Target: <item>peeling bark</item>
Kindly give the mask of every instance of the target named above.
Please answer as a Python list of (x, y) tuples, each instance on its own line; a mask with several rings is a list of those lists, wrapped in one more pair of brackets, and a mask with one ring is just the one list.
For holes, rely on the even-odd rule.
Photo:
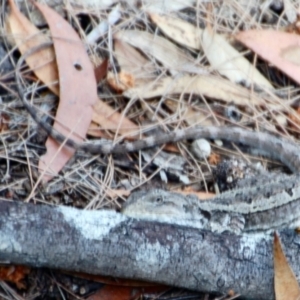
[[(271, 235), (250, 235), (216, 234), (206, 231), (174, 225), (134, 220), (113, 211), (104, 210), (100, 211), (87, 211), (66, 207), (54, 207), (43, 205), (26, 204), (18, 202), (0, 201), (0, 263), (24, 264), (34, 267), (47, 267), (127, 278), (151, 281), (207, 292), (219, 292), (226, 293), (231, 290), (253, 299), (274, 299), (273, 274), (273, 239)], [(293, 230), (284, 230), (280, 235), (286, 254), (297, 277), (300, 275), (300, 238)]]

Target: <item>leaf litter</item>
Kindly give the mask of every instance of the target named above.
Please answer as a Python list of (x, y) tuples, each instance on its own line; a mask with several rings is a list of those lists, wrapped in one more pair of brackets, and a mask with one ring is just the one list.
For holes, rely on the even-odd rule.
[[(12, 0), (10, 0), (10, 14), (6, 17), (7, 43), (12, 50), (15, 46), (22, 55), (32, 48), (53, 38), (54, 50), (48, 47), (33, 55), (26, 61), (34, 76), (26, 72), (27, 90), (37, 97), (31, 102), (37, 107), (41, 103), (51, 109), (55, 99), (46, 97), (50, 91), (59, 97), (54, 126), (68, 137), (83, 141), (89, 136), (102, 137), (119, 142), (125, 139), (134, 140), (150, 133), (154, 134), (196, 124), (205, 126), (209, 124), (246, 126), (261, 130), (269, 130), (277, 134), (299, 138), (298, 82), (299, 41), (295, 6), (287, 0), (280, 16), (271, 5), (263, 7), (258, 1), (233, 1), (229, 3), (215, 3), (212, 8), (207, 1), (195, 6), (193, 2), (162, 2), (154, 4), (146, 1), (139, 7), (136, 2), (117, 4), (113, 1), (95, 9), (95, 3), (70, 1), (65, 13), (65, 19), (45, 6), (42, 7), (51, 33), (47, 34), (36, 28), (34, 16), (29, 20), (22, 15)], [(9, 126), (3, 126), (2, 141), (5, 146), (6, 161), (12, 160), (5, 168), (5, 180), (0, 189), (6, 196), (24, 198), (33, 201), (67, 204), (85, 208), (119, 207), (118, 197), (127, 196), (129, 191), (138, 187), (155, 186), (163, 177), (166, 181), (165, 187), (181, 192), (201, 193), (206, 189), (212, 196), (211, 167), (208, 162), (218, 161), (215, 154), (229, 157), (233, 155), (234, 149), (218, 151), (218, 141), (212, 142), (213, 151), (208, 161), (197, 160), (191, 156), (188, 142), (160, 147), (153, 154), (149, 152), (146, 163), (140, 154), (92, 157), (87, 153), (75, 153), (49, 139), (46, 143), (47, 150), (43, 149), (43, 137), (34, 122), (24, 122), (28, 116), (25, 110), (20, 113), (20, 103), (12, 102), (7, 109)], [(174, 171), (155, 166), (152, 162), (166, 149), (171, 150), (170, 155), (181, 155), (187, 162), (181, 167), (179, 176), (174, 179)], [(91, 29), (106, 20), (108, 26), (88, 43), (87, 37)], [(94, 56), (104, 63), (97, 83), (90, 57)], [(227, 112), (229, 106), (234, 106), (241, 116), (239, 120), (229, 118)], [(120, 14), (113, 23), (108, 21), (109, 15), (116, 10)], [(190, 184), (179, 190), (181, 177)], [(255, 157), (262, 163), (273, 166), (268, 160)], [(28, 169), (29, 179), (21, 171), (24, 167)], [(39, 83), (43, 83), (43, 89), (35, 91)], [(20, 180), (12, 180), (17, 175)], [(11, 162), (17, 165), (12, 169)]]

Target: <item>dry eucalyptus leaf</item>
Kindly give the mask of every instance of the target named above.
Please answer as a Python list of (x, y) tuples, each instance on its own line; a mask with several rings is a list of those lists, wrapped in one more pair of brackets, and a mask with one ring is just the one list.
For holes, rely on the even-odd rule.
[(205, 74), (209, 73), (205, 69), (198, 66), (193, 62), (194, 59), (185, 53), (174, 44), (168, 40), (160, 36), (149, 33), (144, 31), (133, 30), (119, 31), (119, 32), (115, 34), (115, 38), (119, 39), (132, 45), (133, 46), (138, 48), (146, 54), (152, 56), (159, 61), (170, 71), (172, 75), (176, 75), (180, 72), (184, 72), (201, 74)]
[[(15, 43), (22, 54), (26, 53), (30, 49), (42, 44), (49, 42), (50, 40), (49, 36), (42, 33), (19, 11), (15, 4), (13, 0), (9, 0), (11, 11), (10, 15), (8, 16), (7, 23), (10, 29), (10, 32), (14, 39)], [(57, 81), (58, 76), (58, 72), (55, 60), (54, 52), (52, 47), (42, 49), (42, 50), (30, 56), (26, 60), (26, 62), (30, 68), (41, 81), (45, 83), (52, 92), (59, 95), (59, 88), (57, 84), (52, 84)]]
[[(156, 78), (156, 69), (155, 64), (144, 56), (138, 51), (130, 45), (118, 39), (115, 39), (114, 44), (114, 55), (117, 60), (121, 70), (124, 73), (130, 74), (134, 79), (135, 87), (140, 85), (145, 84), (150, 82)], [(118, 76), (118, 74), (114, 74), (114, 76)]]
[(275, 231), (274, 238), (274, 243), (273, 247), (274, 257), (274, 284), (276, 300), (284, 300), (288, 299), (291, 300), (295, 300), (300, 299), (300, 291), (298, 283), (296, 278), (286, 258), (281, 246), (280, 239)]
[(166, 35), (173, 40), (178, 43), (185, 47), (189, 47), (195, 49), (200, 49), (202, 31), (203, 30), (187, 22), (182, 20), (175, 16), (174, 17), (170, 16), (157, 14), (151, 12), (149, 15), (151, 19), (164, 33)]
[(230, 45), (224, 37), (214, 32), (211, 28), (207, 27), (203, 32), (202, 37), (202, 46), (205, 54), (209, 62), (213, 69), (218, 71), (221, 74), (226, 77), (231, 81), (236, 83), (245, 82), (249, 86), (254, 83), (259, 86), (261, 86), (272, 89), (273, 87), (267, 79), (246, 59), (234, 48)]
[(176, 112), (180, 117), (183, 120), (189, 125), (201, 124), (203, 126), (208, 126), (213, 125), (215, 124), (214, 120), (213, 115), (208, 114), (207, 111), (203, 112), (205, 111), (196, 110), (184, 101), (175, 101), (171, 99), (165, 99), (164, 103), (172, 112)]
[(175, 78), (165, 77), (152, 83), (136, 88), (128, 89), (123, 95), (130, 98), (145, 98), (143, 99), (151, 98), (163, 95), (188, 93), (195, 94), (201, 94), (208, 97), (214, 98), (238, 105), (247, 105), (250, 103), (253, 105), (266, 105), (266, 100), (259, 97), (247, 89), (232, 83), (222, 78), (214, 76), (202, 76), (200, 75), (196, 76), (185, 75)]
[[(44, 5), (36, 3), (35, 4), (42, 13), (49, 25), (52, 36), (57, 37), (53, 39), (59, 73), (60, 89), (60, 99), (59, 106), (57, 110), (55, 122), (53, 126), (56, 130), (69, 137), (79, 142), (83, 141), (91, 121), (93, 110), (92, 106), (97, 102), (97, 87), (94, 73), (93, 66), (79, 37), (75, 31), (68, 22), (64, 20), (61, 16), (51, 9)], [(51, 137), (46, 141), (47, 153), (39, 160), (39, 169), (44, 173), (49, 170), (51, 175), (45, 173), (42, 180), (46, 181), (49, 180), (61, 170), (67, 161), (71, 158), (75, 151), (74, 149), (65, 148), (61, 149), (59, 145)]]
[(91, 128), (94, 132), (93, 136), (103, 137), (108, 135), (102, 133), (108, 130), (119, 133), (123, 135), (128, 135), (131, 137), (135, 136), (140, 137), (140, 128), (134, 123), (130, 120), (124, 115), (115, 110), (104, 102), (98, 99), (97, 103), (93, 106), (93, 114), (92, 119), (95, 123), (100, 125), (100, 129), (95, 131), (95, 125)]
[(235, 38), (244, 44), (266, 60), (271, 63), (298, 83), (300, 83), (300, 65), (299, 61), (300, 57), (300, 39), (299, 35), (277, 31), (271, 30), (251, 30), (247, 31), (241, 32), (236, 35)]

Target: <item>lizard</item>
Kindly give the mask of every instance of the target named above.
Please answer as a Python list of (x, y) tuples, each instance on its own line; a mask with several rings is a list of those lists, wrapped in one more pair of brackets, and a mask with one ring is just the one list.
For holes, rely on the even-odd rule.
[(132, 194), (121, 210), (123, 214), (131, 217), (162, 222), (167, 222), (207, 229), (218, 232), (230, 231), (235, 233), (263, 231), (285, 227), (295, 227), (300, 225), (300, 215), (296, 213), (300, 200), (300, 154), (297, 144), (284, 138), (277, 137), (268, 133), (256, 132), (236, 127), (225, 127), (211, 126), (205, 127), (197, 126), (185, 129), (176, 130), (171, 132), (149, 137), (132, 142), (99, 144), (89, 143), (78, 143), (54, 130), (50, 125), (40, 119), (34, 107), (28, 102), (22, 89), (18, 71), (27, 56), (41, 49), (40, 45), (22, 56), (19, 60), (16, 67), (16, 77), (19, 97), (34, 120), (53, 138), (60, 143), (64, 143), (68, 146), (95, 154), (111, 154), (133, 152), (171, 142), (176, 142), (186, 139), (195, 139), (200, 138), (219, 139), (241, 143), (260, 149), (274, 156), (291, 169), (296, 175), (273, 181), (262, 186), (255, 186), (226, 192), (208, 201), (200, 202), (196, 196), (186, 196), (161, 190), (155, 190), (141, 194), (137, 192)]

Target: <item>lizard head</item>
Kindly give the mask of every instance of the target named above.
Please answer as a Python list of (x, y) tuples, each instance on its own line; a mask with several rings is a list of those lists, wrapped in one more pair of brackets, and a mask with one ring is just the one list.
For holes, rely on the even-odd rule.
[(133, 218), (161, 222), (178, 224), (186, 226), (190, 226), (199, 228), (203, 228), (209, 218), (199, 210), (197, 197), (187, 196), (158, 189), (153, 189), (149, 191), (140, 191), (132, 193), (126, 202), (122, 207), (121, 211), (123, 214)]

